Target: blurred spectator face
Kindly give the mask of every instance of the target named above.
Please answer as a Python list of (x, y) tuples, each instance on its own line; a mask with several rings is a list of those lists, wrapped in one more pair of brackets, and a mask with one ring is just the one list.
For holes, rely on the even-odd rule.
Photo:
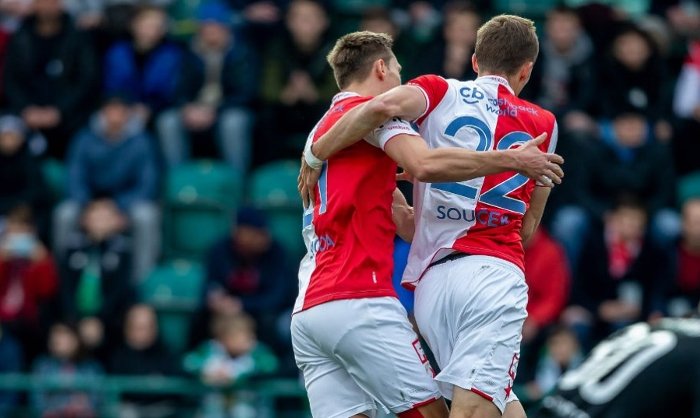
[(625, 242), (637, 242), (642, 240), (646, 229), (647, 219), (645, 211), (641, 208), (629, 206), (621, 206), (610, 213), (606, 220), (606, 229), (619, 239)]
[(325, 12), (321, 6), (313, 1), (303, 0), (295, 0), (290, 5), (286, 21), (287, 27), (296, 42), (302, 45), (310, 45), (318, 42), (328, 26), (328, 19)]
[(565, 366), (569, 365), (579, 351), (579, 343), (575, 335), (570, 330), (561, 330), (550, 336), (547, 342), (547, 347), (550, 355), (555, 362), (560, 365)]
[(56, 324), (51, 328), (49, 338), (49, 350), (51, 355), (59, 359), (69, 361), (75, 359), (80, 348), (80, 343), (78, 335), (74, 331), (64, 324)]
[(683, 205), (682, 216), (683, 216), (682, 223), (682, 234), (684, 242), (688, 247), (695, 249), (700, 249), (700, 198), (696, 198), (688, 201)]
[(578, 18), (574, 13), (557, 12), (553, 12), (548, 15), (546, 26), (546, 32), (549, 39), (557, 50), (562, 52), (570, 50), (574, 46), (576, 41), (580, 35), (581, 31), (580, 23)]
[(0, 250), (10, 258), (15, 259), (29, 259), (37, 250), (39, 243), (37, 239), (34, 226), (31, 220), (31, 209), (28, 207), (18, 207), (10, 212), (7, 217), (3, 232), (0, 238)]
[(617, 141), (619, 144), (629, 148), (635, 148), (644, 144), (648, 134), (648, 125), (647, 121), (642, 115), (636, 114), (624, 114), (615, 118), (613, 122), (613, 128)]
[(224, 346), (227, 352), (234, 357), (246, 354), (252, 350), (255, 345), (257, 340), (254, 331), (252, 320), (246, 317), (233, 317), (228, 320), (231, 323), (226, 324), (222, 332), (220, 341)]
[(14, 132), (0, 132), (0, 153), (7, 156), (14, 155), (21, 147), (24, 142), (24, 137), (20, 133)]
[(646, 39), (639, 34), (634, 32), (627, 32), (617, 37), (614, 42), (613, 47), (613, 52), (616, 59), (626, 67), (632, 70), (639, 70), (644, 66), (652, 54), (652, 50)]
[(443, 34), (445, 40), (448, 44), (465, 45), (471, 47), (475, 45), (477, 33), (481, 20), (479, 15), (470, 11), (460, 11), (449, 13), (445, 18), (445, 24)]
[(62, 0), (35, 0), (33, 6), (35, 15), (40, 19), (54, 19), (60, 17), (63, 13), (63, 4)]
[(253, 257), (264, 253), (270, 247), (271, 241), (269, 233), (264, 229), (259, 228), (247, 225), (238, 225), (233, 233), (234, 242), (238, 251), (244, 256)]
[(370, 11), (366, 13), (360, 25), (360, 30), (364, 31), (368, 31), (376, 33), (385, 33), (395, 39), (398, 34), (398, 30), (396, 26), (392, 21), (386, 10), (382, 9), (375, 9), (377, 10)]
[(128, 313), (125, 328), (125, 333), (126, 343), (132, 348), (138, 350), (143, 350), (152, 346), (156, 341), (158, 333), (158, 329), (156, 315), (152, 307), (145, 305), (138, 305), (131, 308)]
[(155, 8), (151, 9), (149, 8), (136, 15), (132, 24), (132, 33), (136, 46), (142, 50), (149, 50), (153, 48), (162, 41), (166, 34), (166, 29), (167, 17), (164, 11)]
[(124, 103), (117, 101), (113, 101), (106, 104), (102, 109), (102, 115), (105, 125), (106, 130), (111, 136), (119, 135), (124, 129), (130, 118), (130, 108)]
[(199, 32), (199, 38), (203, 45), (208, 48), (218, 50), (225, 49), (229, 44), (231, 36), (229, 29), (225, 26), (214, 22), (205, 22), (200, 25)]

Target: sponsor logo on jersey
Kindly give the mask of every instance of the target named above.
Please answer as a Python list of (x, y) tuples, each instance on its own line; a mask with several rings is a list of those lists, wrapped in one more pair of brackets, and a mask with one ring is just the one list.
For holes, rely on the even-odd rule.
[(508, 214), (506, 214), (500, 211), (484, 208), (476, 210), (470, 210), (462, 208), (451, 207), (443, 205), (437, 206), (437, 220), (444, 220), (472, 222), (475, 221), (480, 224), (489, 227), (498, 227), (510, 224), (511, 220)]
[(327, 250), (335, 246), (335, 242), (329, 234), (325, 234), (319, 237), (316, 237), (311, 241), (310, 246), (310, 251), (312, 255), (316, 255), (316, 254)]

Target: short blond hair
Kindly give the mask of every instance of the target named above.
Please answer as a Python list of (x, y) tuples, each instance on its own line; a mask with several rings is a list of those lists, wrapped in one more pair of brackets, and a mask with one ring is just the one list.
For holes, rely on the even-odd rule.
[(513, 15), (500, 15), (489, 20), (478, 29), (476, 42), (475, 53), (480, 70), (509, 75), (515, 74), (521, 66), (528, 62), (534, 62), (539, 52), (539, 44), (534, 23), (532, 20)]
[(333, 70), (335, 79), (340, 89), (346, 88), (351, 82), (364, 80), (369, 75), (373, 63), (378, 59), (390, 60), (393, 56), (392, 50), (393, 40), (388, 34), (365, 31), (360, 31), (347, 34), (338, 39), (335, 45), (328, 55), (327, 60)]

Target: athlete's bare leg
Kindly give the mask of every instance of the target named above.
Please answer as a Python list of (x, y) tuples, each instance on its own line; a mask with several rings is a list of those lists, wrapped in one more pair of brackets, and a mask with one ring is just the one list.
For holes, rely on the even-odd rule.
[(405, 413), (399, 414), (400, 418), (406, 417), (407, 418), (449, 418), (449, 412), (445, 401), (442, 397), (440, 399), (417, 408), (416, 413), (411, 416)]
[(502, 418), (528, 418), (522, 405), (519, 401), (514, 401), (507, 403), (505, 411)]
[(501, 414), (498, 408), (490, 401), (481, 396), (474, 393), (468, 390), (454, 386), (453, 396), (449, 418), (500, 418)]

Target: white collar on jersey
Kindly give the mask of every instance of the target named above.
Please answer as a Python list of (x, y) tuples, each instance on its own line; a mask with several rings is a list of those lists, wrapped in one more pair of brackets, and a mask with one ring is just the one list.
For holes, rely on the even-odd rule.
[(511, 93), (514, 94), (514, 92), (506, 78), (500, 76), (494, 75), (484, 75), (486, 76), (481, 76), (476, 79), (477, 82), (479, 80), (488, 81), (486, 80), (496, 82), (503, 85), (507, 88), (508, 88)]
[(357, 93), (348, 91), (344, 91), (346, 92), (340, 92), (335, 95), (332, 100), (332, 104), (334, 104), (339, 101), (352, 97), (361, 97), (361, 95)]

